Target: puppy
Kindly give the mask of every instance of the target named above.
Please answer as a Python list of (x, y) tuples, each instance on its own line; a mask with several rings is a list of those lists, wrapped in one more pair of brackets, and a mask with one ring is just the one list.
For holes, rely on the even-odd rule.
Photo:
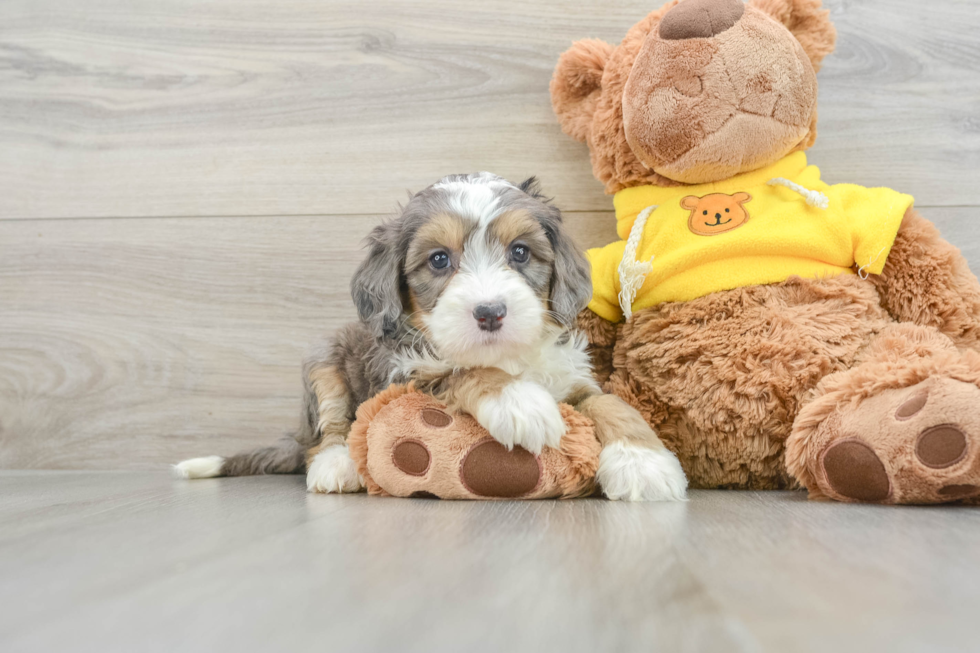
[(607, 498), (630, 500), (683, 500), (687, 481), (677, 460), (639, 414), (619, 398), (601, 392), (592, 375), (585, 336), (575, 329), (576, 317), (592, 296), (589, 265), (564, 231), (560, 211), (543, 198), (533, 177), (518, 186), (488, 173), (449, 176), (411, 197), (398, 218), (375, 228), (369, 237), (368, 255), (353, 277), (351, 289), (360, 320), (341, 329), (332, 345), (304, 365), (304, 407), (300, 430), (275, 446), (226, 458), (215, 456), (187, 460), (175, 466), (176, 474), (184, 478), (306, 472), (308, 489), (313, 492), (358, 492), (364, 487), (345, 444), (358, 405), (393, 383), (414, 382), (452, 408), (472, 414), (491, 436), (507, 447), (520, 446), (538, 455), (544, 446), (557, 447), (566, 429), (556, 402), (567, 402), (592, 419), (602, 447), (597, 479)]

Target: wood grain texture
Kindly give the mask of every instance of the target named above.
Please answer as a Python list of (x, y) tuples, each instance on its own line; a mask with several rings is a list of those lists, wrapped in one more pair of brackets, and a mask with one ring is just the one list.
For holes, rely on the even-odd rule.
[[(351, 276), (361, 258), (360, 241), (383, 216), (319, 216), (315, 217), (0, 221), (0, 307), (0, 459), (0, 468), (90, 468), (147, 469), (192, 455), (235, 450), (266, 443), (297, 425), (301, 387), (299, 371), (304, 352), (355, 316), (348, 289)], [(583, 247), (605, 244), (615, 238), (612, 214), (576, 213), (567, 217), (571, 232)]]
[(4, 651), (265, 651), (493, 651), (866, 652), (974, 651), (976, 639), (972, 619), (980, 594), (980, 513), (955, 507), (905, 508), (809, 503), (802, 493), (693, 492), (688, 504), (622, 504), (596, 500), (565, 502), (450, 502), (306, 494), (301, 476), (174, 481), (159, 473), (5, 472), (0, 474), (0, 647)]
[[(557, 57), (574, 40), (596, 36), (614, 43), (657, 3), (638, 0), (609, 3), (570, 1), (531, 3), (514, 0), (462, 4), (451, 0), (344, 2), (337, 0), (135, 0), (129, 1), (6, 0), (0, 10), (0, 218), (361, 214), (381, 213), (407, 189), (420, 189), (446, 173), (487, 169), (509, 177), (539, 174), (567, 210), (608, 210), (609, 202), (591, 175), (586, 148), (561, 135), (550, 108), (547, 86)], [(827, 0), (841, 35), (838, 52), (828, 59), (821, 75), (821, 135), (812, 157), (831, 181), (891, 186), (916, 195), (920, 206), (980, 205), (976, 174), (980, 157), (980, 6), (973, 0)]]

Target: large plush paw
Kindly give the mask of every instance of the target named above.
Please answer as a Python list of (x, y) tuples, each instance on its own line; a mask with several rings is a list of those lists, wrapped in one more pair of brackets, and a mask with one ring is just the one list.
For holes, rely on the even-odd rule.
[(452, 412), (431, 396), (399, 386), (394, 386), (362, 405), (348, 437), (350, 452), (370, 493), (406, 497), (436, 497), (446, 499), (519, 499), (572, 498), (593, 493), (600, 449), (592, 421), (563, 403), (557, 408), (567, 428), (558, 448), (546, 446), (538, 456), (518, 445), (509, 449), (491, 437), (472, 415)]
[(652, 448), (642, 447), (619, 441), (609, 444), (602, 449), (599, 460), (597, 479), (606, 497), (613, 500), (640, 501), (673, 501), (684, 500), (686, 495), (687, 479), (676, 456), (664, 447)]
[(327, 447), (318, 453), (310, 463), (307, 473), (307, 483), (308, 491), (319, 493), (353, 493), (361, 491), (364, 485), (355, 465), (349, 454), (347, 446), (338, 444)]
[(499, 395), (485, 398), (481, 403), (475, 417), (491, 436), (509, 450), (519, 445), (537, 456), (545, 446), (557, 448), (567, 429), (557, 403), (551, 395), (539, 385), (529, 382), (519, 381), (505, 385)]
[(839, 501), (914, 504), (942, 503), (980, 496), (980, 388), (972, 384), (945, 378), (932, 378), (907, 388), (889, 390), (863, 401), (856, 406), (843, 408), (825, 421), (817, 432), (818, 437), (814, 476), (821, 493)]

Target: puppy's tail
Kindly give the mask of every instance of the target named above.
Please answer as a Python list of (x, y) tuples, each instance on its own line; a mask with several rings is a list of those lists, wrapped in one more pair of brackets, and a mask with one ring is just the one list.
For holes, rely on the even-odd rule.
[(207, 456), (185, 460), (173, 466), (174, 476), (185, 479), (207, 478), (225, 476), (242, 476), (272, 474), (296, 474), (304, 472), (307, 447), (302, 446), (293, 436), (285, 436), (275, 445), (237, 454), (228, 458), (217, 456)]

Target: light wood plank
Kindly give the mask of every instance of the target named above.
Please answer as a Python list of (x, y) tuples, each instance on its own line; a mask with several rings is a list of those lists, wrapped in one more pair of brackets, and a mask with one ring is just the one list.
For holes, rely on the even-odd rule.
[[(350, 277), (362, 257), (360, 242), (382, 216), (322, 216), (283, 218), (144, 219), (31, 221), (0, 221), (0, 307), (0, 460), (0, 468), (148, 469), (192, 455), (216, 451), (228, 452), (268, 442), (297, 425), (300, 391), (299, 365), (306, 350), (355, 316), (348, 289)], [(584, 247), (604, 244), (615, 237), (612, 214), (568, 214), (569, 229)]]
[(162, 474), (6, 472), (0, 474), (0, 644), (3, 651), (259, 651), (654, 651), (893, 652), (976, 650), (971, 618), (980, 597), (980, 512), (971, 507), (900, 508), (807, 502), (803, 493), (696, 491), (687, 504), (618, 504), (595, 499), (566, 502), (448, 502), (305, 494), (301, 476), (173, 481)]
[[(607, 210), (611, 204), (592, 177), (585, 148), (562, 135), (551, 112), (547, 87), (557, 56), (576, 38), (599, 37), (614, 43), (653, 6), (648, 1), (528, 3), (516, 0), (464, 4), (450, 0), (346, 2), (327, 0), (114, 1), (7, 0), (0, 11), (0, 218), (140, 216), (369, 214), (386, 211), (393, 200), (450, 172), (488, 169), (512, 178), (538, 174), (567, 210)], [(821, 75), (821, 137), (812, 155), (831, 181), (892, 186), (916, 195), (921, 205), (980, 205), (976, 171), (980, 163), (980, 43), (980, 7), (972, 0), (863, 0), (827, 0), (841, 35), (838, 53), (829, 58)]]

